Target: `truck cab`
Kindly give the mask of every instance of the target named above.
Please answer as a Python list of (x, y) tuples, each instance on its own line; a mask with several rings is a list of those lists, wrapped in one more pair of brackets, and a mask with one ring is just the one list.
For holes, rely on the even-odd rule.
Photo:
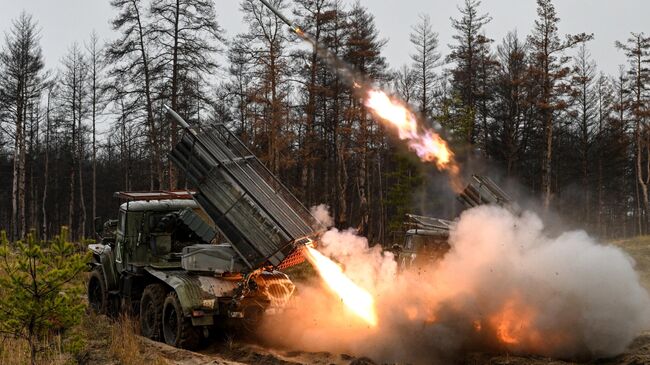
[(399, 271), (414, 269), (420, 270), (426, 267), (442, 258), (450, 248), (448, 241), (450, 228), (454, 222), (436, 218), (407, 214), (404, 224), (407, 229), (404, 235), (403, 243), (397, 246), (397, 258)]
[(114, 195), (121, 200), (116, 220), (95, 223), (101, 242), (88, 245), (93, 254), (91, 275), (88, 284), (88, 298), (91, 309), (98, 313), (113, 315), (123, 310), (140, 316), (141, 332), (145, 337), (164, 341), (173, 346), (195, 348), (203, 337), (218, 325), (241, 323), (248, 329), (253, 329), (264, 313), (275, 313), (282, 309), (296, 288), (286, 275), (278, 271), (262, 268), (253, 275), (247, 275), (244, 264), (230, 243), (223, 240), (212, 220), (193, 199), (193, 192), (119, 192)]
[(117, 225), (115, 236), (115, 262), (119, 271), (127, 270), (134, 272), (139, 268), (150, 265), (155, 267), (166, 268), (181, 267), (181, 262), (182, 249), (186, 246), (198, 243), (204, 243), (202, 238), (186, 227), (178, 224), (179, 214), (189, 214), (183, 212), (190, 211), (202, 219), (207, 225), (212, 222), (202, 213), (197, 203), (190, 199), (146, 200), (131, 201), (121, 204), (118, 214)]

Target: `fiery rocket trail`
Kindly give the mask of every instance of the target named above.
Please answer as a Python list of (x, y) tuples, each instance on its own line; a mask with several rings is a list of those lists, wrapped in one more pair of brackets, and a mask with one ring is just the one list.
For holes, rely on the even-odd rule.
[(364, 102), (364, 104), (373, 115), (378, 120), (398, 134), (399, 138), (405, 141), (410, 149), (424, 162), (434, 163), (439, 170), (445, 172), (449, 175), (452, 188), (457, 191), (463, 187), (459, 176), (460, 170), (453, 153), (441, 135), (434, 130), (426, 127), (419, 121), (416, 113), (412, 111), (408, 104), (373, 85), (372, 81), (355, 72), (353, 68), (335, 55), (325, 46), (317, 42), (273, 7), (265, 0), (260, 0), (263, 4), (289, 26), (292, 31), (300, 38), (310, 43), (321, 59), (325, 60), (328, 64), (352, 89)]
[[(310, 43), (320, 58), (326, 61), (329, 66), (340, 76), (343, 81), (348, 83), (355, 95), (362, 99), (365, 106), (372, 113), (375, 118), (394, 131), (422, 161), (434, 163), (439, 170), (444, 171), (450, 176), (451, 184), (454, 190), (463, 189), (459, 177), (459, 168), (454, 158), (453, 153), (444, 139), (432, 129), (426, 128), (419, 122), (417, 114), (413, 112), (405, 102), (391, 96), (386, 92), (375, 86), (372, 81), (359, 74), (349, 65), (337, 57), (323, 45), (319, 43), (294, 24), (265, 0), (260, 0), (263, 4), (288, 26), (300, 38)], [(347, 277), (338, 265), (311, 247), (306, 247), (305, 254), (312, 265), (314, 265), (322, 278), (335, 293), (339, 296), (344, 304), (371, 326), (377, 326), (377, 321), (374, 300), (370, 293), (358, 286)]]
[(305, 254), (310, 263), (314, 265), (325, 282), (341, 299), (344, 304), (353, 312), (364, 320), (371, 326), (376, 326), (378, 321), (375, 309), (374, 298), (366, 291), (357, 285), (343, 273), (341, 267), (318, 251), (308, 245), (305, 249)]

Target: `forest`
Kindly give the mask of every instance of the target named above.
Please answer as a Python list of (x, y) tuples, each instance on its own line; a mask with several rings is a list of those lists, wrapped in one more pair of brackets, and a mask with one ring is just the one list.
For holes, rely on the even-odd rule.
[[(31, 230), (45, 240), (67, 225), (74, 240), (93, 237), (93, 217), (111, 218), (117, 214), (116, 191), (191, 189), (166, 155), (184, 131), (165, 111), (166, 104), (192, 124), (225, 123), (306, 206), (327, 204), (338, 228), (354, 227), (373, 243), (389, 244), (405, 213), (431, 214), (447, 218), (456, 213), (448, 205), (453, 194), (434, 167), (424, 166), (390, 133), (374, 120), (362, 102), (324, 61), (257, 0), (242, 0), (240, 9), (248, 31), (227, 37), (218, 21), (219, 5), (211, 0), (111, 0), (114, 38), (103, 42), (96, 34), (81, 35), (57, 64), (45, 64), (40, 43), (41, 28), (37, 19), (27, 13), (17, 14), (12, 23), (3, 25), (5, 36), (0, 51), (0, 226), (13, 240), (22, 238)], [(478, 0), (463, 0), (450, 24), (434, 24), (425, 13), (414, 19), (410, 37), (410, 64), (390, 66), (382, 53), (387, 41), (362, 2), (345, 4), (339, 0), (269, 0), (339, 58), (412, 106), (426, 123), (442, 126), (465, 171), (491, 174), (507, 188), (516, 186), (542, 207), (602, 238), (616, 238), (648, 233), (650, 168), (650, 36), (631, 28), (629, 37), (611, 45), (612, 51), (624, 54), (628, 61), (616, 74), (603, 73), (589, 51), (592, 33), (564, 34), (552, 0), (537, 0), (537, 17), (530, 34), (509, 33), (504, 39), (492, 39), (485, 28), (493, 19)], [(437, 29), (452, 26), (454, 35), (449, 54), (441, 54)]]

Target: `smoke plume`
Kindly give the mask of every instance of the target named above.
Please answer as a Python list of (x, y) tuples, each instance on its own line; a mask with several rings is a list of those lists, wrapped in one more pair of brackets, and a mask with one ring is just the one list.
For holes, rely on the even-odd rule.
[(420, 265), (398, 275), (395, 258), (377, 246), (369, 247), (367, 240), (351, 230), (341, 231), (332, 228), (323, 235), (320, 250), (339, 262), (353, 281), (373, 294), (377, 305), (378, 325), (372, 328), (350, 313), (317, 279), (299, 286), (293, 309), (282, 316), (269, 318), (261, 330), (267, 340), (284, 347), (309, 351), (327, 351), (369, 356), (380, 362), (407, 362), (415, 364), (454, 363), (461, 352), (468, 351), (504, 351), (565, 358), (605, 357), (621, 353), (638, 334), (650, 325), (650, 297), (640, 284), (631, 258), (618, 248), (598, 243), (582, 231), (567, 232), (555, 238), (546, 237), (541, 219), (530, 211), (516, 217), (504, 208), (483, 205), (463, 213), (451, 233), (451, 249), (440, 262)]
[(329, 213), (329, 206), (325, 204), (319, 204), (321, 205), (313, 206), (310, 210), (311, 214), (320, 224), (326, 228), (333, 227), (334, 223), (333, 219)]

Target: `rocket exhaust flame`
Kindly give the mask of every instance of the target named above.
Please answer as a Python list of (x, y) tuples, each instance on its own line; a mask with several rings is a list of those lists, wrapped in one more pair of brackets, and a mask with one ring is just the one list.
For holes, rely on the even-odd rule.
[(374, 298), (368, 292), (357, 285), (348, 277), (343, 272), (341, 267), (312, 247), (306, 245), (304, 249), (308, 260), (316, 269), (329, 288), (337, 294), (345, 305), (354, 313), (371, 326), (376, 326), (378, 322), (377, 316), (375, 310)]
[[(319, 238), (319, 252), (307, 247), (305, 253), (338, 295), (324, 296), (322, 286), (304, 283), (295, 299), (296, 308), (309, 308), (268, 319), (263, 330), (278, 345), (298, 350), (335, 352), (371, 357), (378, 362), (423, 364), (440, 363), (457, 363), (468, 352), (479, 352), (536, 355), (566, 359), (586, 359), (613, 356), (622, 353), (638, 334), (650, 326), (650, 297), (641, 284), (628, 256), (617, 247), (601, 244), (583, 232), (567, 232), (557, 237), (546, 236), (541, 219), (530, 211), (517, 216), (505, 209), (492, 206), (482, 206), (465, 211), (454, 228), (449, 241), (452, 248), (440, 261), (404, 269), (397, 275), (397, 263), (391, 254), (369, 245), (367, 239), (356, 235), (353, 230), (340, 231), (332, 228)], [(339, 308), (341, 301), (352, 306), (350, 312), (366, 319), (352, 322)], [(331, 257), (346, 268), (342, 280), (342, 269), (326, 257)], [(340, 279), (347, 285), (331, 284), (332, 278)], [(345, 286), (358, 296), (345, 296)]]
[(423, 162), (433, 162), (439, 170), (444, 171), (449, 175), (452, 187), (456, 193), (462, 191), (463, 185), (460, 176), (460, 168), (454, 159), (454, 155), (447, 143), (440, 135), (431, 129), (423, 128), (415, 114), (407, 104), (395, 98), (389, 97), (387, 93), (374, 86), (371, 80), (368, 80), (357, 72), (348, 64), (341, 60), (326, 47), (318, 42), (282, 15), (278, 10), (273, 8), (266, 0), (260, 0), (264, 5), (286, 23), (297, 36), (311, 44), (317, 54), (348, 84), (364, 102), (365, 106), (370, 109), (374, 116), (398, 131), (399, 138), (406, 141), (410, 149), (414, 151)]
[(445, 171), (449, 174), (452, 186), (456, 192), (462, 191), (463, 185), (459, 177), (459, 167), (454, 158), (454, 154), (449, 147), (446, 141), (437, 133), (431, 129), (423, 128), (418, 122), (418, 118), (405, 103), (395, 98), (391, 98), (383, 91), (376, 89), (369, 89), (366, 94), (364, 105), (387, 126), (397, 131), (400, 139), (406, 141), (410, 149), (414, 151), (423, 162), (433, 162), (439, 170)]

